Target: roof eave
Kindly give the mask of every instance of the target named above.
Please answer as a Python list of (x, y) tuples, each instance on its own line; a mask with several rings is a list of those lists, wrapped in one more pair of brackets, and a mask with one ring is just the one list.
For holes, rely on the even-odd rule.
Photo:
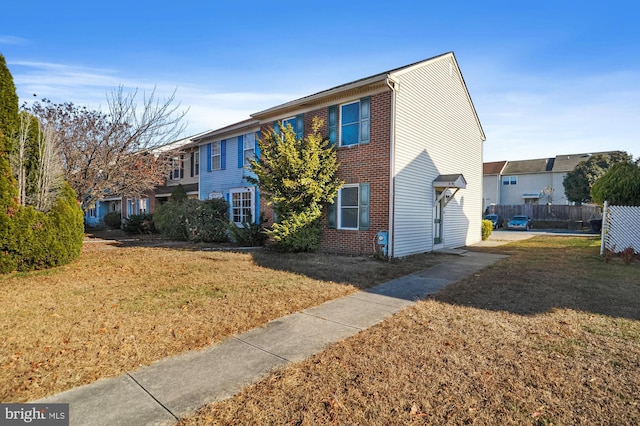
[(360, 92), (381, 87), (386, 86), (386, 80), (390, 75), (386, 72), (345, 84), (311, 95), (301, 98), (258, 112), (251, 114), (252, 117), (258, 120), (265, 120), (289, 111), (298, 110), (305, 107), (320, 104), (343, 97)]

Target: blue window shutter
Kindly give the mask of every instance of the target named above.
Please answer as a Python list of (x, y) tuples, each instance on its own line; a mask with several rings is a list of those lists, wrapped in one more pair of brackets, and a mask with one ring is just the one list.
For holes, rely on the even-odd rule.
[(328, 228), (331, 229), (336, 229), (337, 227), (337, 197), (332, 204), (328, 204)]
[(370, 97), (367, 97), (360, 99), (360, 137), (359, 144), (368, 144), (370, 141)]
[(256, 133), (255, 141), (254, 154), (257, 160), (258, 159), (260, 158), (260, 152), (259, 141), (261, 136), (261, 132), (259, 131), (257, 132)]
[(299, 139), (303, 139), (304, 137), (304, 114), (300, 114), (296, 116), (296, 138)]
[(240, 168), (244, 167), (244, 153), (243, 140), (243, 136), (238, 136), (237, 140), (238, 146), (237, 153), (238, 151), (238, 161), (237, 159), (238, 168)]
[(278, 121), (274, 121), (273, 124), (273, 130), (276, 135), (280, 135), (280, 123)]
[(370, 184), (366, 183), (361, 183), (359, 186), (359, 225), (359, 230), (369, 230), (370, 194)]
[(222, 140), (221, 143), (221, 168), (222, 170), (226, 169), (226, 140)]
[(330, 145), (334, 145), (337, 140), (337, 106), (335, 105), (329, 107), (328, 112), (328, 121), (329, 143)]
[(208, 144), (207, 145), (207, 171), (210, 172), (212, 171), (212, 144), (210, 143)]

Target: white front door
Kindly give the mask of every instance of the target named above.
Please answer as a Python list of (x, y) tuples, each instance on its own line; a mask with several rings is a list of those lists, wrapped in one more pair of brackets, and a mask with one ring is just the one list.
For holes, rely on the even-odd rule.
[(444, 245), (443, 240), (443, 209), (444, 197), (442, 197), (442, 191), (436, 189), (435, 194), (435, 199), (439, 201), (437, 201), (434, 207), (433, 218), (434, 221), (433, 226), (433, 249), (435, 250), (443, 248)]

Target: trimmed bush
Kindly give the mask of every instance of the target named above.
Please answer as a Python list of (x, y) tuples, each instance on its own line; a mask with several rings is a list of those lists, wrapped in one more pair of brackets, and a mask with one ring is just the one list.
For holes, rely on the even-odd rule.
[(482, 240), (487, 240), (491, 234), (493, 230), (493, 223), (489, 220), (482, 220)]
[(110, 228), (115, 229), (120, 229), (122, 225), (122, 223), (121, 212), (117, 211), (111, 211), (106, 214), (103, 218), (104, 223)]
[(135, 215), (131, 215), (127, 218), (125, 220), (123, 224), (122, 229), (126, 232), (130, 234), (149, 234), (156, 233), (157, 231), (151, 214), (139, 214)]
[(193, 200), (185, 204), (190, 207), (187, 211), (187, 216), (186, 229), (189, 241), (198, 242), (226, 242), (229, 240), (228, 231), (228, 220), (229, 204), (223, 199), (219, 198), (205, 201)]
[(228, 214), (229, 204), (223, 199), (217, 199), (202, 201), (195, 199), (188, 199), (184, 200), (170, 200), (157, 208), (153, 218), (158, 230), (169, 238), (195, 242), (228, 242)]
[(268, 237), (261, 223), (256, 223), (244, 222), (241, 227), (232, 222), (230, 222), (229, 227), (229, 231), (231, 235), (231, 239), (236, 243), (244, 247), (248, 247), (263, 246)]
[(273, 224), (268, 234), (274, 238), (275, 247), (279, 250), (285, 252), (312, 252), (319, 249), (322, 235), (322, 227), (319, 219), (311, 220), (304, 214), (292, 215), (288, 218), (278, 223)]
[(0, 272), (7, 273), (15, 270), (24, 271), (47, 268), (68, 263), (78, 257), (81, 251), (84, 235), (84, 227), (82, 211), (75, 199), (75, 194), (69, 185), (65, 184), (61, 190), (61, 194), (47, 213), (39, 212), (30, 206), (20, 207), (11, 212), (11, 215), (3, 215), (0, 220), (3, 231), (0, 235)]

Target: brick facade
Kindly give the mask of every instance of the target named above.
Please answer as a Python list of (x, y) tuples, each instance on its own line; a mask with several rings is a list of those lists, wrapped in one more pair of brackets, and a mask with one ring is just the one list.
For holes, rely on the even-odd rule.
[[(326, 252), (357, 255), (374, 253), (376, 249), (376, 238), (378, 231), (388, 230), (389, 221), (390, 147), (391, 91), (370, 96), (370, 143), (366, 144), (337, 148), (337, 159), (339, 164), (338, 177), (347, 184), (370, 183), (370, 222), (369, 231), (332, 229), (327, 228), (327, 210), (326, 206), (323, 216), (323, 238), (321, 244), (321, 250)], [(325, 122), (320, 132), (326, 137), (328, 133), (328, 108), (325, 107), (305, 113), (304, 119), (305, 134), (311, 131), (313, 118), (318, 117)], [(261, 196), (261, 209), (264, 213), (271, 212)], [(272, 126), (263, 124), (262, 129), (263, 134)], [(266, 214), (270, 225), (272, 214)]]

